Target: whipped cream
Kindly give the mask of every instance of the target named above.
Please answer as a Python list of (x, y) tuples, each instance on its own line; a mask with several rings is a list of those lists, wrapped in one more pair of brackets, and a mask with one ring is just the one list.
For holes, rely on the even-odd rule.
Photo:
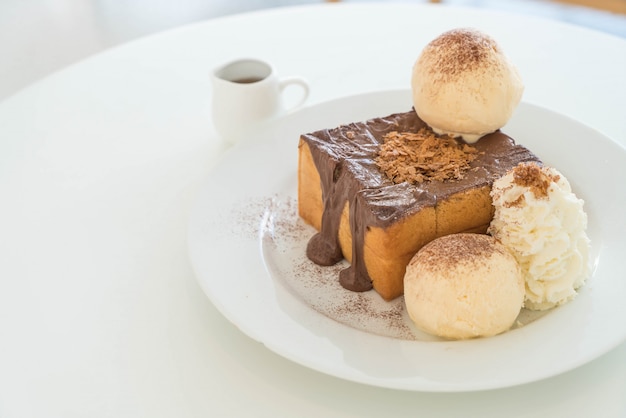
[(588, 258), (590, 242), (586, 234), (587, 216), (583, 208), (584, 202), (573, 193), (570, 185), (566, 178), (554, 168), (544, 167), (532, 163), (519, 165), (502, 177), (494, 182), (491, 194), (496, 213), (487, 231), (506, 246), (513, 254), (522, 268), (526, 286), (525, 307), (532, 310), (545, 310), (564, 303), (574, 298), (579, 287), (583, 285), (590, 272)]

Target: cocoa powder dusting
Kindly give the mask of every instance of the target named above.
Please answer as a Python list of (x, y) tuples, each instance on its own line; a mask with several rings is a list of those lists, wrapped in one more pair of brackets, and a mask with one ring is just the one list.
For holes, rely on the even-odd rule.
[(495, 40), (484, 34), (476, 30), (461, 28), (446, 32), (432, 41), (426, 46), (423, 56), (427, 56), (436, 57), (436, 61), (430, 66), (432, 74), (442, 79), (449, 79), (467, 71), (473, 71), (482, 67), (485, 61), (490, 59), (492, 51), (498, 52), (499, 48)]
[(347, 262), (343, 261), (333, 266), (323, 267), (311, 262), (304, 254), (304, 248), (313, 231), (311, 227), (303, 222), (298, 215), (297, 201), (292, 198), (276, 196), (247, 203), (244, 210), (237, 216), (250, 227), (250, 236), (261, 233), (262, 251), (269, 272), (274, 279), (282, 283), (302, 302), (321, 314), (337, 322), (356, 329), (370, 333), (398, 339), (413, 340), (423, 337), (415, 329), (407, 314), (401, 297), (389, 302), (385, 301), (375, 292), (352, 292), (342, 288), (336, 279), (340, 271), (346, 268)]
[(451, 266), (467, 262), (475, 262), (480, 259), (488, 257), (495, 252), (502, 252), (503, 250), (497, 245), (495, 240), (490, 236), (482, 234), (462, 233), (445, 236), (432, 241), (420, 250), (417, 257), (413, 258), (411, 265), (418, 262), (421, 263), (430, 270), (448, 270)]
[(513, 171), (513, 180), (515, 184), (524, 187), (528, 187), (537, 199), (543, 198), (547, 197), (550, 184), (559, 180), (559, 175), (552, 175), (544, 172), (540, 166), (534, 163), (529, 163), (527, 164), (519, 164)]
[(396, 184), (407, 182), (411, 184), (417, 184), (427, 181), (447, 181), (460, 180), (470, 168), (470, 163), (478, 156), (478, 151), (473, 147), (446, 135), (440, 137), (428, 128), (422, 128), (417, 133), (392, 131), (384, 136), (384, 141), (379, 150), (375, 161), (379, 168)]

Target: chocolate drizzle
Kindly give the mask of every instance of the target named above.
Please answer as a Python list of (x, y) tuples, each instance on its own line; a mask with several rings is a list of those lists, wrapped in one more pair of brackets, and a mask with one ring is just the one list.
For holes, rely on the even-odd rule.
[[(358, 246), (358, 240), (352, 240), (352, 262), (350, 267), (340, 272), (339, 280), (341, 285), (348, 290), (357, 291), (366, 291), (372, 289), (372, 281), (367, 274), (358, 274), (362, 271), (366, 270), (364, 263), (363, 250), (363, 246)], [(350, 230), (353, 237), (364, 237), (365, 233), (364, 229), (368, 222), (365, 218), (366, 212), (358, 209), (363, 203), (358, 194), (355, 198), (351, 200), (349, 208), (350, 209), (349, 216)]]
[(430, 181), (414, 185), (404, 182), (396, 185), (382, 173), (375, 163), (378, 150), (385, 134), (393, 131), (414, 133), (427, 126), (413, 110), (388, 116), (302, 135), (301, 140), (308, 144), (315, 165), (320, 176), (323, 204), (321, 231), (313, 236), (307, 246), (307, 257), (319, 265), (333, 265), (343, 258), (339, 240), (339, 229), (345, 204), (349, 204), (349, 223), (352, 240), (352, 255), (351, 266), (340, 273), (340, 282), (343, 287), (355, 291), (365, 291), (372, 288), (372, 282), (365, 265), (364, 254), (365, 235), (370, 227), (386, 228), (403, 218), (428, 207), (436, 207), (438, 202), (462, 191), (489, 185), (521, 161), (538, 161), (537, 157), (524, 147), (518, 145), (509, 137), (499, 131), (484, 137), (474, 145), (480, 154), (471, 164), (471, 169), (463, 179), (456, 181)]

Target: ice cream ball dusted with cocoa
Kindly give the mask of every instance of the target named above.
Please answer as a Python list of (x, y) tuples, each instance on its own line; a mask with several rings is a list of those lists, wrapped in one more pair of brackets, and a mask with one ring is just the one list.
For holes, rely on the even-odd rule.
[(423, 120), (438, 134), (447, 134), (461, 138), (469, 143), (474, 143), (481, 137), (499, 129), (507, 123), (520, 101), (524, 88), (521, 78), (517, 70), (505, 55), (496, 41), (489, 36), (475, 29), (461, 28), (445, 32), (426, 45), (414, 65), (412, 72), (412, 85), (413, 103), (418, 116)]
[(448, 339), (463, 339), (492, 336), (508, 330), (514, 323), (523, 305), (525, 290), (521, 269), (513, 255), (499, 242), (493, 237), (481, 234), (460, 233), (448, 235), (435, 239), (418, 251), (407, 267), (404, 279), (405, 302), (408, 314), (418, 328), (428, 333)]

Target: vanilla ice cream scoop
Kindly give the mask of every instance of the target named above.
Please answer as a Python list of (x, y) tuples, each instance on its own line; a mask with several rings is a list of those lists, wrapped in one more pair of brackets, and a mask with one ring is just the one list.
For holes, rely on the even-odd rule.
[(459, 233), (441, 237), (424, 246), (412, 259), (407, 268), (404, 279), (404, 297), (408, 314), (418, 328), (431, 334), (450, 339), (463, 339), (486, 336), (492, 336), (508, 330), (514, 323), (522, 307), (524, 299), (524, 284), (520, 267), (511, 253), (493, 237), (482, 234)]
[(573, 193), (570, 185), (566, 178), (554, 168), (540, 166), (534, 163), (522, 163), (494, 182), (491, 193), (496, 213), (487, 231), (504, 244), (515, 256), (522, 269), (526, 285), (525, 307), (534, 310), (545, 310), (564, 303), (575, 297), (578, 288), (583, 285), (590, 272), (588, 257), (590, 242), (586, 234), (587, 218), (583, 208), (584, 202)]
[(456, 29), (444, 33), (429, 43), (423, 50), (412, 68), (412, 90), (414, 107), (419, 117), (423, 120), (438, 134), (449, 134), (455, 137), (462, 137), (467, 143), (474, 143), (481, 137), (498, 129), (505, 125), (512, 115), (520, 100), (524, 89), (523, 83), (518, 72), (493, 39), (485, 34), (473, 29)]

